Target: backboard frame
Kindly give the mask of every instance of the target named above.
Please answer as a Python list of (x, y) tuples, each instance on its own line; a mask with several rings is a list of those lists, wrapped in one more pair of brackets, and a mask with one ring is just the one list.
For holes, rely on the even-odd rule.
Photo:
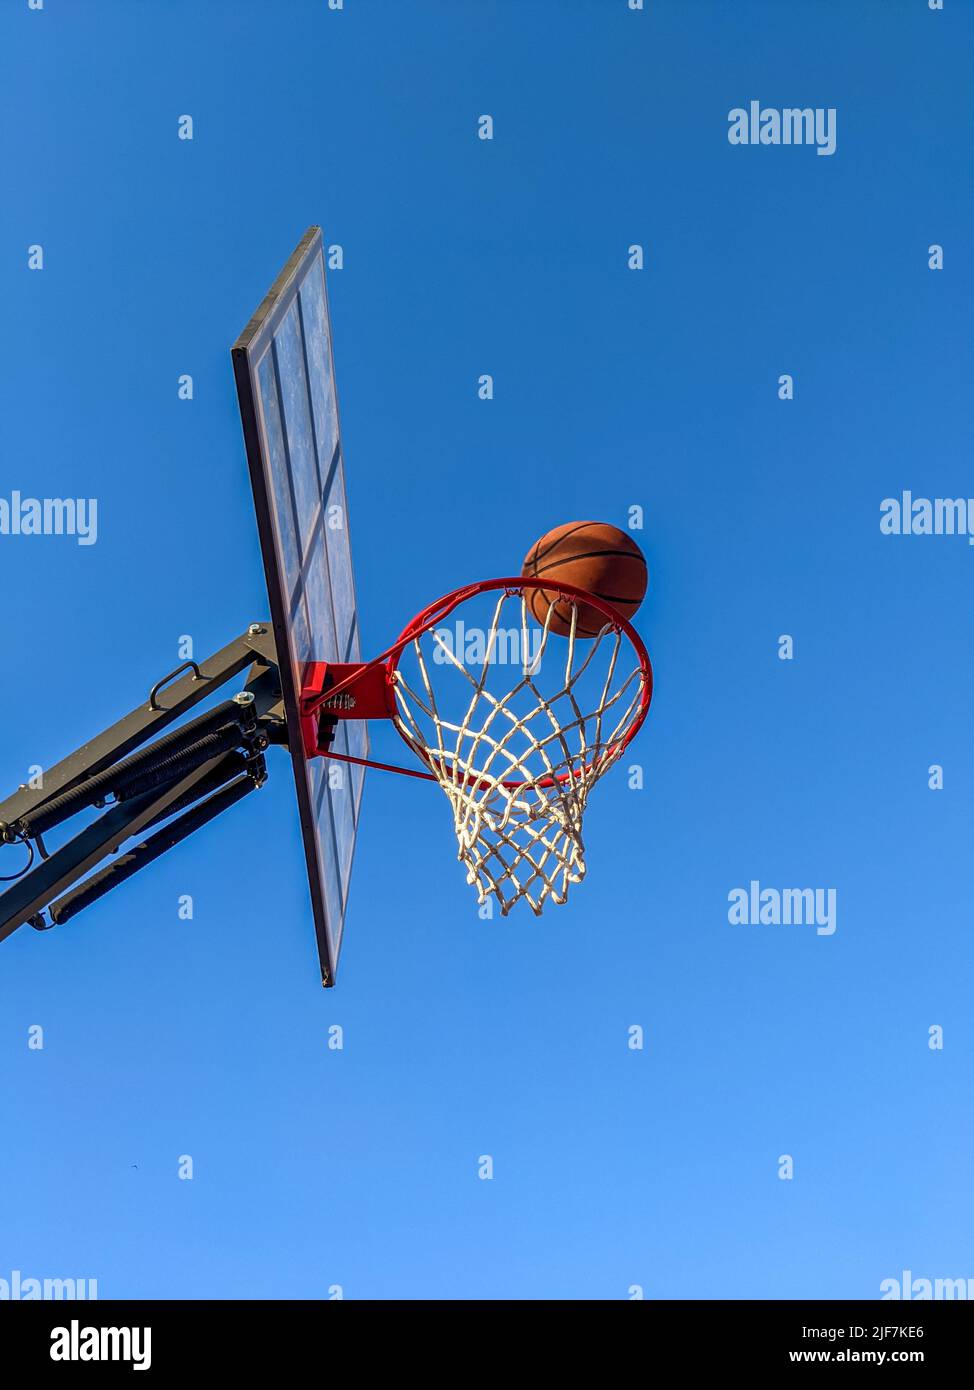
[[(323, 985), (330, 988), (335, 983), (343, 922), (330, 923), (324, 878), (327, 868), (322, 862), (311, 768), (306, 756), (301, 732), (300, 691), (294, 675), (298, 664), (292, 640), (285, 569), (275, 517), (274, 480), (262, 426), (258, 366), (298, 295), (316, 259), (320, 257), (324, 276), (323, 240), (320, 226), (309, 227), (231, 349), (273, 629), (278, 654), (289, 749), (295, 782), (303, 846), (307, 866), (313, 916)], [(332, 339), (326, 289), (325, 310), (329, 347)], [(340, 420), (335, 453), (342, 458)]]

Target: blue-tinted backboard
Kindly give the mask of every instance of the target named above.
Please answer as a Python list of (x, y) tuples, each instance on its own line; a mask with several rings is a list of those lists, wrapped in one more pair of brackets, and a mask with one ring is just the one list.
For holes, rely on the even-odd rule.
[[(361, 659), (349, 535), (343, 459), (336, 398), (321, 230), (310, 227), (232, 349), (232, 354), (278, 657), (323, 983), (334, 984), (342, 936), (365, 769), (352, 764), (304, 757), (297, 704), (305, 665), (313, 661), (349, 662)], [(334, 743), (335, 751), (367, 757), (367, 725), (363, 722), (339, 721)]]

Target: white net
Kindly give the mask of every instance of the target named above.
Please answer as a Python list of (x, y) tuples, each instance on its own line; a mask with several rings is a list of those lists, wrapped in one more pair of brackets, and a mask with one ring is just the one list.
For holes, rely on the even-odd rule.
[[(576, 638), (577, 604), (564, 596), (551, 601), (542, 627), (530, 615), (523, 593), (507, 589), (489, 594), (484, 626), (435, 627), (415, 638), (403, 654), (394, 678), (399, 732), (429, 766), (450, 801), (460, 858), (481, 904), (493, 893), (503, 916), (521, 899), (538, 915), (546, 902), (565, 903), (570, 885), (582, 881), (586, 871), (582, 819), (590, 789), (619, 756), (640, 715), (645, 676), (632, 645), (620, 630), (609, 624), (593, 639)], [(570, 629), (565, 637), (550, 631), (555, 610)]]

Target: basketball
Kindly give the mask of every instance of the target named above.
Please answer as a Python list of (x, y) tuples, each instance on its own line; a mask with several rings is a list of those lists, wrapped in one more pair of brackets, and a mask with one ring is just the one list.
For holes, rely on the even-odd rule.
[[(522, 568), (522, 575), (543, 579), (547, 577), (585, 590), (607, 602), (622, 618), (631, 619), (643, 600), (648, 582), (647, 564), (641, 550), (629, 534), (610, 524), (591, 521), (566, 523), (549, 531), (529, 551)], [(550, 631), (565, 637), (570, 631), (572, 606), (570, 601), (542, 588), (526, 590), (525, 597), (532, 615), (543, 626), (547, 617), (549, 604), (555, 601), (550, 623)], [(606, 617), (590, 605), (579, 605), (575, 636), (592, 638), (607, 624)]]

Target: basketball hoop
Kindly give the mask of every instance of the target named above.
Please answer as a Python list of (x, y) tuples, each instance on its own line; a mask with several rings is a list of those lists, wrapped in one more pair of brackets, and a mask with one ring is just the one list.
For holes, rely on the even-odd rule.
[[(631, 624), (596, 594), (550, 579), (522, 577), (481, 582), (453, 592), (428, 607), (411, 622), (390, 649), (368, 663), (351, 666), (313, 664), (306, 677), (302, 703), (306, 752), (403, 772), (411, 771), (335, 752), (329, 747), (337, 720), (388, 717), (426, 770), (413, 774), (438, 782), (450, 802), (460, 858), (482, 905), (493, 894), (503, 916), (521, 899), (539, 916), (546, 902), (565, 903), (570, 885), (581, 881), (587, 872), (581, 822), (591, 788), (618, 759), (644, 722), (652, 697), (652, 669), (646, 649)], [(478, 599), (486, 602), (485, 622), (446, 629), (443, 622), (461, 609), (475, 611)], [(577, 635), (579, 612), (595, 609), (606, 621), (595, 637)], [(543, 602), (535, 596), (533, 617), (526, 594), (543, 589)], [(552, 631), (553, 614), (568, 635)]]

